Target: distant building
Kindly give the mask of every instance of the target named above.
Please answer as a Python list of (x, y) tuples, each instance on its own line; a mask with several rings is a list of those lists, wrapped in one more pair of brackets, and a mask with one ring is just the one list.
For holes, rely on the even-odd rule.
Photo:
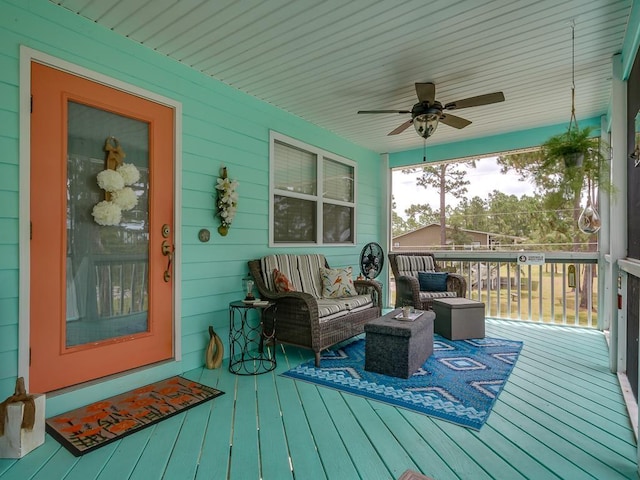
[[(446, 227), (447, 233), (447, 243), (446, 247), (453, 249), (495, 249), (501, 246), (518, 244), (523, 242), (525, 238), (488, 232), (484, 232), (460, 228)], [(436, 248), (443, 248), (440, 244), (440, 223), (432, 223), (425, 226), (404, 234), (392, 238), (392, 245), (393, 249), (404, 249), (413, 248), (420, 249), (425, 247)]]

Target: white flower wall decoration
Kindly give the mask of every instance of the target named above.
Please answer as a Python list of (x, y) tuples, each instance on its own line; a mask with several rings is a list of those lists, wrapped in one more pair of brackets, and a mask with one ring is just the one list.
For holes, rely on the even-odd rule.
[(240, 182), (229, 180), (226, 167), (222, 167), (221, 172), (221, 177), (217, 179), (217, 183), (215, 187), (217, 191), (217, 198), (216, 202), (217, 210), (217, 214), (220, 218), (221, 224), (218, 228), (218, 232), (223, 236), (227, 235), (229, 229), (237, 212), (237, 205), (239, 197), (236, 190)]

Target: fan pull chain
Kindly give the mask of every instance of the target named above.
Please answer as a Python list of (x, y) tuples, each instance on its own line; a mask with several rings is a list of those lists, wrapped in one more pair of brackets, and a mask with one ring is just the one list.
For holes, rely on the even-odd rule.
[(423, 162), (426, 162), (426, 139), (423, 138)]

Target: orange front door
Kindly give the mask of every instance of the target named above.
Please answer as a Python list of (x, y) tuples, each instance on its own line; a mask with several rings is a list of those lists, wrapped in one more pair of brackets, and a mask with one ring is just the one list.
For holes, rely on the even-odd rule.
[[(47, 392), (171, 358), (173, 354), (173, 295), (170, 259), (173, 246), (174, 109), (72, 74), (33, 62), (31, 74), (32, 102), (31, 124), (30, 361), (30, 391)], [(126, 166), (122, 173), (123, 185), (109, 176), (101, 185), (116, 192), (108, 194), (97, 182), (97, 174), (114, 167), (114, 153)], [(101, 211), (94, 210), (95, 205), (110, 200)]]

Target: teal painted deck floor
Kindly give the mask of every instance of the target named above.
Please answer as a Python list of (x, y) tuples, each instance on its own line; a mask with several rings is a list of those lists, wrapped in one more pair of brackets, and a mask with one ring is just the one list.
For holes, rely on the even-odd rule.
[(227, 392), (223, 396), (76, 459), (48, 435), (45, 444), (19, 461), (0, 459), (0, 475), (3, 479), (176, 479), (342, 479), (396, 479), (407, 468), (423, 472), (437, 480), (466, 479), (636, 479), (636, 445), (616, 376), (608, 372), (607, 347), (603, 334), (591, 330), (502, 321), (487, 320), (487, 335), (525, 341), (521, 356), (487, 423), (479, 433), (422, 415), (276, 375), (289, 367), (311, 358), (310, 352), (289, 347), (278, 353), (278, 370), (255, 377), (238, 377), (225, 370), (196, 369), (184, 375)]

